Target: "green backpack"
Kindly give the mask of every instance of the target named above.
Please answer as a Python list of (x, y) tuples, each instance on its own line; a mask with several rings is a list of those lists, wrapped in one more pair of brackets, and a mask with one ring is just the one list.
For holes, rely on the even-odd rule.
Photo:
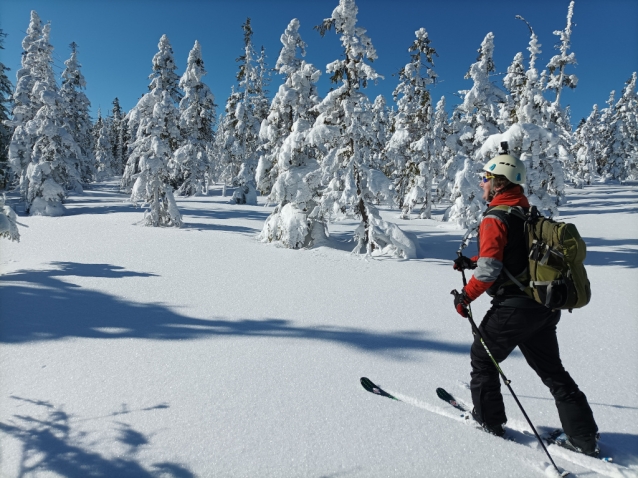
[(553, 310), (579, 308), (588, 304), (591, 298), (591, 290), (584, 264), (586, 253), (586, 246), (577, 229), (573, 224), (555, 221), (541, 215), (533, 205), (527, 214), (520, 207), (496, 206), (488, 211), (498, 210), (518, 216), (524, 220), (525, 235), (529, 252), (528, 268), (516, 278), (506, 268), (504, 271), (512, 282), (537, 302)]

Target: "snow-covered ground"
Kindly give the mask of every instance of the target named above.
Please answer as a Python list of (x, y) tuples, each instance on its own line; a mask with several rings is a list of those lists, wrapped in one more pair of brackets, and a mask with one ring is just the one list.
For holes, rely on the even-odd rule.
[[(501, 440), (452, 419), (457, 414), (436, 397), (434, 390), (441, 386), (468, 402), (470, 329), (467, 321), (453, 312), (451, 290), (462, 286), (460, 275), (450, 267), (463, 232), (433, 220), (398, 221), (396, 212), (383, 212), (419, 242), (419, 258), (409, 261), (349, 254), (353, 244), (345, 242), (353, 222), (333, 226), (330, 244), (299, 252), (261, 243), (255, 239), (271, 208), (230, 205), (217, 188), (209, 196), (177, 200), (185, 223), (182, 229), (141, 227), (142, 211), (131, 206), (110, 181), (69, 199), (66, 217), (19, 217), (21, 243), (0, 242), (0, 476), (5, 477), (31, 476), (314, 477), (527, 477), (550, 475), (547, 457), (525, 432), (529, 429), (511, 396), (505, 393), (510, 428), (528, 446)], [(587, 265), (593, 292), (592, 302), (584, 309), (564, 314), (558, 332), (564, 364), (588, 396), (601, 430), (603, 452), (615, 456), (612, 465), (549, 447), (557, 464), (580, 477), (638, 475), (638, 185), (595, 185), (570, 192), (560, 214), (576, 224), (588, 243)], [(551, 396), (517, 351), (502, 366), (532, 420), (542, 432), (560, 425)], [(367, 393), (358, 382), (364, 375), (416, 405), (396, 402)], [(472, 305), (476, 317), (485, 313), (489, 300), (482, 298)]]

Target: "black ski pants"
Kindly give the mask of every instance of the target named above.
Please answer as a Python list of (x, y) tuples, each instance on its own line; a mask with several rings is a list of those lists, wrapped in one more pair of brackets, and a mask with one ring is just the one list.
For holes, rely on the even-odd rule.
[[(487, 313), (479, 327), (489, 349), (496, 361), (500, 363), (518, 346), (526, 360), (549, 389), (554, 398), (563, 429), (571, 437), (590, 436), (598, 431), (591, 409), (584, 394), (564, 368), (560, 358), (556, 330), (556, 326), (560, 319), (560, 311), (552, 311), (544, 307), (520, 308), (494, 305)], [(477, 336), (471, 349), (471, 363), (472, 369), (470, 386), (476, 418), (487, 426), (493, 427), (507, 422), (498, 371)]]

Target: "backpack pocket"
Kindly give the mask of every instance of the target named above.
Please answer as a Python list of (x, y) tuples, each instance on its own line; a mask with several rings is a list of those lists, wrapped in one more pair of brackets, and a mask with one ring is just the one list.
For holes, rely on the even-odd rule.
[(558, 309), (563, 308), (570, 298), (570, 286), (574, 287), (562, 273), (560, 269), (553, 267), (548, 264), (542, 264), (541, 261), (533, 263), (535, 280), (529, 283), (534, 299), (538, 302), (551, 309)]
[(548, 283), (535, 283), (533, 293), (536, 297), (536, 300), (551, 310), (563, 308), (569, 297), (569, 293), (570, 289), (568, 284), (563, 280), (556, 280)]

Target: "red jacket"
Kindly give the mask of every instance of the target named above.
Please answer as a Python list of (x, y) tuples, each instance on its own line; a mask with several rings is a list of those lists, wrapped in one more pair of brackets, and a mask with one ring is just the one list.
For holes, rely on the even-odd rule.
[[(480, 245), (476, 271), (465, 288), (466, 294), (470, 300), (475, 300), (495, 282), (503, 267), (503, 254), (508, 238), (507, 226), (498, 218), (491, 216), (486, 216), (481, 222), (479, 230)], [(523, 192), (523, 187), (515, 186), (495, 196), (489, 206), (491, 207), (500, 205), (517, 206), (529, 208), (529, 203)]]

